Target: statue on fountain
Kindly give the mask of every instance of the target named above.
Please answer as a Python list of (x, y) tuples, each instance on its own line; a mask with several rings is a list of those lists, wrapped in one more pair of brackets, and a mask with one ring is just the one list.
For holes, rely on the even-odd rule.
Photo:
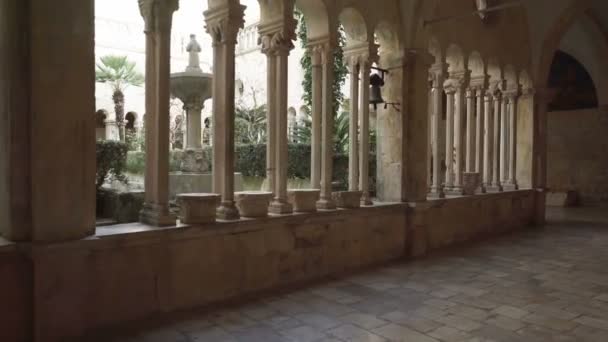
[(189, 53), (189, 64), (187, 68), (186, 67), (186, 72), (201, 72), (199, 54), (202, 50), (200, 45), (196, 39), (196, 35), (192, 34), (190, 36), (190, 41), (185, 50)]

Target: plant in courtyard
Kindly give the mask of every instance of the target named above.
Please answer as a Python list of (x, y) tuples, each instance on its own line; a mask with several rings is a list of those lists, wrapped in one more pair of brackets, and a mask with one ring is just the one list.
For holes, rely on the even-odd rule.
[(267, 109), (266, 105), (258, 105), (258, 101), (257, 99), (259, 91), (253, 87), (251, 87), (251, 94), (252, 104), (245, 103), (242, 97), (237, 106), (235, 112), (235, 132), (236, 142), (242, 144), (258, 144), (266, 142), (266, 127)]
[(123, 142), (107, 140), (101, 140), (96, 142), (96, 160), (97, 164), (96, 175), (96, 188), (98, 192), (106, 181), (118, 180), (126, 184), (127, 178), (125, 174), (128, 148), (127, 144)]
[[(124, 92), (127, 87), (131, 85), (136, 86), (140, 86), (144, 81), (144, 76), (136, 70), (136, 63), (128, 60), (127, 56), (106, 55), (100, 58), (100, 60), (96, 65), (96, 82), (106, 83), (110, 86), (113, 92), (112, 99), (114, 103), (117, 122), (121, 128), (124, 124), (124, 111), (125, 99)], [(124, 130), (120, 129), (120, 137), (121, 141), (125, 141)]]

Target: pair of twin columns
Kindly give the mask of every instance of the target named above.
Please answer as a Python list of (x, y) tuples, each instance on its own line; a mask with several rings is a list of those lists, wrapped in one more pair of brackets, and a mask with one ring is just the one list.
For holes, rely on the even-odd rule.
[[(432, 92), (431, 136), (432, 174), (430, 188), (431, 196), (442, 197), (447, 194), (463, 195), (463, 169), (468, 173), (483, 174), (483, 180), (478, 190), (482, 192), (491, 191), (501, 191), (505, 188), (513, 190), (517, 188), (516, 174), (517, 104), (518, 93), (516, 89), (507, 91), (503, 90), (505, 81), (493, 82), (492, 91), (487, 91), (488, 85), (487, 75), (469, 79), (468, 72), (451, 73), (449, 79), (445, 80), (447, 65), (438, 63), (431, 68), (430, 73)], [(439, 141), (444, 91), (446, 96), (446, 104), (445, 161), (446, 165), (444, 183), (441, 182), (441, 162)], [(466, 109), (465, 135), (461, 130)], [(467, 150), (463, 152), (463, 144)]]

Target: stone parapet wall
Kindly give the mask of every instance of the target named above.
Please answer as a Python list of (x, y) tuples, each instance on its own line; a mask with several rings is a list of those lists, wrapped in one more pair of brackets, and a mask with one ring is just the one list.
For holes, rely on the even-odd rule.
[[(31, 316), (26, 312), (13, 325), (15, 337), (33, 325), (36, 340), (52, 341), (69, 336), (79, 336), (88, 331), (168, 312), (198, 307), (253, 295), (260, 292), (342, 274), (404, 258), (421, 255), (457, 243), (522, 227), (533, 221), (536, 194), (530, 190), (437, 200), (414, 204), (386, 204), (349, 210), (328, 211), (217, 223), (203, 226), (184, 226), (165, 228), (152, 228), (138, 223), (97, 228), (97, 236), (79, 241), (32, 246), (15, 244), (0, 247), (0, 261), (4, 262), (0, 272), (0, 283), (7, 284), (5, 295), (15, 303), (12, 307), (35, 308)], [(16, 316), (2, 308), (0, 318)], [(14, 333), (8, 329), (2, 333)]]

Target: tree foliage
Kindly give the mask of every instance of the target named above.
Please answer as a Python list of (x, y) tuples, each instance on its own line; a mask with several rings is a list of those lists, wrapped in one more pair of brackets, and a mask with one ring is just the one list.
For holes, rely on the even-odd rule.
[(100, 62), (96, 63), (96, 82), (106, 83), (110, 86), (113, 92), (123, 92), (130, 85), (139, 86), (143, 84), (144, 80), (144, 76), (136, 70), (136, 63), (128, 60), (127, 56), (107, 55), (100, 58)]
[(266, 142), (267, 105), (258, 105), (258, 90), (253, 87), (251, 89), (252, 103), (250, 106), (243, 101), (240, 101), (235, 110), (235, 132), (236, 142), (240, 144), (260, 144)]
[[(346, 103), (342, 88), (348, 74), (348, 70), (344, 58), (344, 53), (343, 49), (346, 42), (345, 33), (341, 25), (338, 32), (338, 45), (334, 53), (334, 68), (333, 93), (334, 136), (335, 148), (335, 152), (344, 152), (348, 144), (348, 113), (339, 111)], [(312, 123), (311, 118), (312, 98), (312, 61), (310, 53), (307, 48), (308, 38), (305, 18), (301, 12), (296, 11), (296, 17), (298, 20), (297, 37), (301, 45), (304, 50), (304, 54), (300, 62), (304, 75), (302, 85), (304, 91), (302, 98), (307, 109), (307, 115), (295, 130), (294, 134), (299, 143), (310, 143)]]

